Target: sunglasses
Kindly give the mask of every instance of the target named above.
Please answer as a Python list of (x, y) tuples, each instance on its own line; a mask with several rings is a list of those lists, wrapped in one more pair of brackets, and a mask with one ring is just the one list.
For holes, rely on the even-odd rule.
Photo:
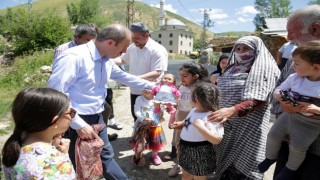
[[(71, 119), (74, 118), (77, 112), (75, 109), (71, 108), (70, 107), (70, 112), (65, 113), (61, 116), (68, 115), (70, 115)], [(60, 118), (58, 118), (51, 123), (51, 124), (55, 124), (58, 120)]]
[(65, 113), (64, 115), (68, 115), (69, 114), (71, 118), (74, 118), (77, 112), (75, 109), (71, 108), (70, 107), (70, 112)]

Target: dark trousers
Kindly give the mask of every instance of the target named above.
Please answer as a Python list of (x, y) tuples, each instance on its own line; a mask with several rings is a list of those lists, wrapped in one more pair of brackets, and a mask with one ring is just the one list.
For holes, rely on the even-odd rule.
[[(294, 180), (319, 180), (320, 178), (320, 156), (315, 155), (308, 152), (305, 159), (295, 175)], [(275, 179), (275, 178), (285, 166), (288, 159), (289, 150), (289, 146), (287, 142), (282, 142), (281, 148), (278, 154), (278, 156), (273, 179)]]
[(134, 117), (134, 123), (136, 121), (137, 117), (135, 116), (134, 109), (135, 102), (138, 96), (139, 96), (141, 95), (130, 94), (131, 106), (131, 112), (133, 119)]
[(278, 67), (281, 71), (285, 66), (288, 59), (286, 58), (282, 58), (281, 62), (278, 66)]
[[(114, 154), (113, 148), (109, 141), (107, 133), (107, 127), (104, 127), (98, 134), (100, 138), (104, 141), (104, 146), (101, 153), (101, 158), (103, 170), (103, 175), (105, 179), (112, 180), (125, 180), (129, 178), (126, 175), (113, 158)], [(70, 128), (69, 138), (71, 142), (70, 141), (69, 155), (75, 169), (76, 169), (75, 158), (75, 146), (76, 140), (78, 137), (78, 135), (76, 131)], [(84, 121), (90, 125), (97, 124), (105, 124), (103, 119), (100, 114), (95, 114), (97, 115), (79, 115)]]
[(106, 124), (107, 124), (108, 120), (114, 118), (113, 101), (112, 103), (113, 96), (113, 92), (112, 88), (107, 88), (107, 95), (105, 99), (106, 102), (104, 108), (105, 108), (103, 112), (102, 113), (104, 119)]

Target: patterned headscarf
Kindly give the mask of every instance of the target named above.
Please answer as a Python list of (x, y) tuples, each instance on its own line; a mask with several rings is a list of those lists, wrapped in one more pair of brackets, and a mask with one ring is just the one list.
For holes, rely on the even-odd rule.
[(231, 52), (231, 55), (229, 59), (228, 66), (235, 64), (234, 53), (235, 49), (238, 44), (244, 44), (255, 50), (255, 58), (254, 62), (251, 67), (245, 87), (244, 91), (243, 100), (250, 100), (254, 99), (264, 101), (269, 101), (271, 96), (270, 97), (270, 92), (272, 92), (280, 75), (280, 71), (273, 57), (260, 38), (255, 36), (245, 36), (236, 41), (234, 46)]

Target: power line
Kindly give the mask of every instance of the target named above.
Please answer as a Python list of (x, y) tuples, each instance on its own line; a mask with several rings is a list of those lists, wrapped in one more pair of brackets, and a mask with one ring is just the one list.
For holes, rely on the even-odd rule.
[(178, 0), (178, 1), (181, 6), (193, 20), (196, 21), (196, 17), (195, 19), (184, 6), (181, 2), (180, 0)]

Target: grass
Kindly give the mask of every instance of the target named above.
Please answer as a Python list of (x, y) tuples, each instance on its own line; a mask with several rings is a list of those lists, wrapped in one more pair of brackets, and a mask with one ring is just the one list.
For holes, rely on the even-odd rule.
[(0, 78), (0, 124), (10, 124), (5, 128), (0, 130), (0, 135), (5, 134), (11, 132), (14, 127), (9, 114), (11, 105), (17, 93), (23, 89), (27, 87), (37, 86), (42, 87), (46, 86), (48, 78), (47, 76), (43, 75), (39, 72), (40, 67), (44, 65), (52, 65), (52, 51), (41, 51), (33, 53), (32, 55), (26, 55), (16, 58), (12, 66), (5, 68), (4, 72)]

